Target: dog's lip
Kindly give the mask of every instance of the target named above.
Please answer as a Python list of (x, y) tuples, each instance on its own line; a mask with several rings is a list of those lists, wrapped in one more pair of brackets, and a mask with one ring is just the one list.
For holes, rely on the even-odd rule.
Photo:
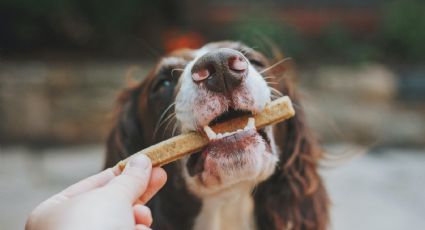
[[(206, 158), (209, 156), (213, 158), (227, 157), (231, 157), (231, 153), (232, 153), (234, 149), (242, 149), (247, 146), (255, 143), (251, 142), (247, 143), (247, 139), (251, 139), (253, 136), (257, 135), (261, 136), (264, 141), (264, 143), (269, 150), (270, 146), (270, 139), (266, 133), (264, 128), (258, 130), (254, 129), (249, 129), (237, 132), (217, 139), (211, 140), (209, 144), (201, 150), (191, 155), (188, 160), (187, 165), (188, 172), (190, 176), (194, 176), (204, 171), (205, 163)], [(214, 149), (221, 148), (221, 154), (216, 153), (212, 155), (210, 154), (209, 150)], [(232, 148), (233, 150), (228, 150)]]
[(242, 149), (247, 146), (253, 143), (252, 141), (247, 141), (247, 139), (251, 139), (254, 135), (255, 136), (260, 134), (254, 129), (246, 129), (248, 130), (239, 131), (221, 138), (215, 139), (211, 141), (210, 142), (203, 151), (203, 152), (207, 151), (207, 155), (211, 155), (208, 153), (208, 149), (215, 148), (219, 148), (222, 150), (218, 152), (224, 153), (221, 155), (227, 155), (230, 148), (231, 149)]

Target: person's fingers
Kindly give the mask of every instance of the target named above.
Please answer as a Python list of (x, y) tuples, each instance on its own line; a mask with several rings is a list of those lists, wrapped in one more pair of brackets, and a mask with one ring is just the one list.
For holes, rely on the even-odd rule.
[(138, 154), (130, 159), (122, 173), (118, 176), (112, 179), (103, 189), (107, 190), (113, 193), (117, 197), (123, 197), (127, 199), (133, 203), (144, 193), (148, 185), (151, 173), (152, 167), (151, 161), (146, 155), (142, 154)]
[(102, 187), (115, 177), (120, 174), (120, 171), (118, 167), (113, 167), (115, 168), (109, 168), (97, 174), (82, 180), (73, 185), (72, 185), (61, 192), (60, 194), (70, 198), (75, 196), (92, 190), (96, 188)]
[(152, 215), (150, 209), (146, 206), (138, 204), (133, 207), (133, 208), (136, 224), (146, 225), (147, 226), (151, 226), (153, 219), (152, 220)]
[(60, 193), (57, 194), (39, 204), (32, 212), (29, 217), (26, 223), (25, 229), (37, 229), (33, 226), (37, 225), (37, 223), (40, 219), (40, 215), (43, 216), (43, 214), (49, 212), (52, 208), (53, 207), (59, 205), (64, 202), (69, 200), (69, 197), (67, 197)]
[[(107, 183), (117, 175), (121, 172), (118, 167), (113, 167), (115, 168), (110, 168), (103, 171), (97, 174), (82, 180), (73, 185), (72, 185), (61, 192), (49, 198), (38, 205), (31, 214), (27, 222), (26, 226), (31, 226), (33, 221), (34, 220), (38, 219), (38, 216), (45, 212), (47, 212), (55, 206), (59, 205), (64, 202), (67, 201), (73, 197), (91, 190), (101, 187)], [(30, 227), (26, 227), (26, 229), (30, 229)]]
[(152, 229), (144, 225), (136, 225), (135, 230), (150, 230)]
[(139, 203), (145, 204), (163, 187), (166, 182), (167, 178), (167, 174), (166, 174), (165, 170), (159, 167), (156, 167), (152, 169), (151, 176), (149, 183), (145, 192), (139, 199)]

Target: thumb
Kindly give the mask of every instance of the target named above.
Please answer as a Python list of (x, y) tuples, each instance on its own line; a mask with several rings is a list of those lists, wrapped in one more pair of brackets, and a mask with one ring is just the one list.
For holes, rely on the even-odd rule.
[(125, 168), (121, 174), (110, 181), (104, 188), (104, 189), (108, 190), (114, 194), (114, 195), (123, 197), (131, 202), (135, 202), (146, 190), (151, 176), (152, 164), (150, 160), (146, 155), (142, 154), (138, 154), (130, 159)]

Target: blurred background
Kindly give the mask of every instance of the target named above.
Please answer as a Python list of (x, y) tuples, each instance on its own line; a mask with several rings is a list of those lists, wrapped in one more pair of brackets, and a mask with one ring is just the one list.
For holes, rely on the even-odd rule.
[(157, 60), (165, 53), (181, 47), (198, 48), (207, 42), (226, 39), (239, 40), (272, 56), (271, 46), (277, 47), (296, 64), (297, 78), (310, 124), (323, 143), (329, 158), (323, 161), (321, 171), (332, 199), (332, 229), (391, 229), (424, 228), (425, 221), (425, 122), (425, 2), (420, 0), (323, 0), (285, 1), (269, 0), (257, 1), (223, 0), (200, 1), (190, 0), (127, 1), (91, 0), (0, 0), (0, 222), (3, 229), (23, 229), (27, 214), (42, 200), (84, 177), (99, 171), (102, 167), (105, 137), (111, 124), (111, 114), (117, 92), (126, 85), (126, 75), (141, 80)]

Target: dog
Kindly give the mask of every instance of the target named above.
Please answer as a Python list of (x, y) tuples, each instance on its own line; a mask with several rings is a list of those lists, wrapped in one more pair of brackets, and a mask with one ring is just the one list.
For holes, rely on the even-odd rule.
[[(140, 150), (176, 135), (191, 131), (198, 131), (208, 136), (210, 143), (203, 150), (164, 166), (168, 176), (168, 181), (161, 191), (147, 204), (151, 209), (154, 221), (153, 228), (158, 230), (167, 229), (257, 229), (266, 230), (277, 229), (322, 230), (327, 229), (329, 221), (328, 207), (329, 203), (327, 194), (317, 170), (318, 161), (322, 155), (321, 148), (311, 133), (306, 123), (298, 95), (293, 84), (289, 78), (281, 78), (273, 70), (275, 65), (261, 53), (239, 42), (224, 41), (207, 44), (199, 49), (184, 49), (173, 52), (163, 57), (143, 81), (122, 91), (118, 98), (117, 118), (107, 140), (107, 148), (106, 167), (112, 167), (119, 161)], [(289, 96), (295, 105), (296, 116), (282, 123), (256, 131), (253, 127), (231, 133), (218, 134), (210, 131), (209, 126), (242, 115), (251, 115), (261, 112), (267, 103), (280, 94)], [(270, 85), (272, 80), (279, 83), (274, 88)]]

